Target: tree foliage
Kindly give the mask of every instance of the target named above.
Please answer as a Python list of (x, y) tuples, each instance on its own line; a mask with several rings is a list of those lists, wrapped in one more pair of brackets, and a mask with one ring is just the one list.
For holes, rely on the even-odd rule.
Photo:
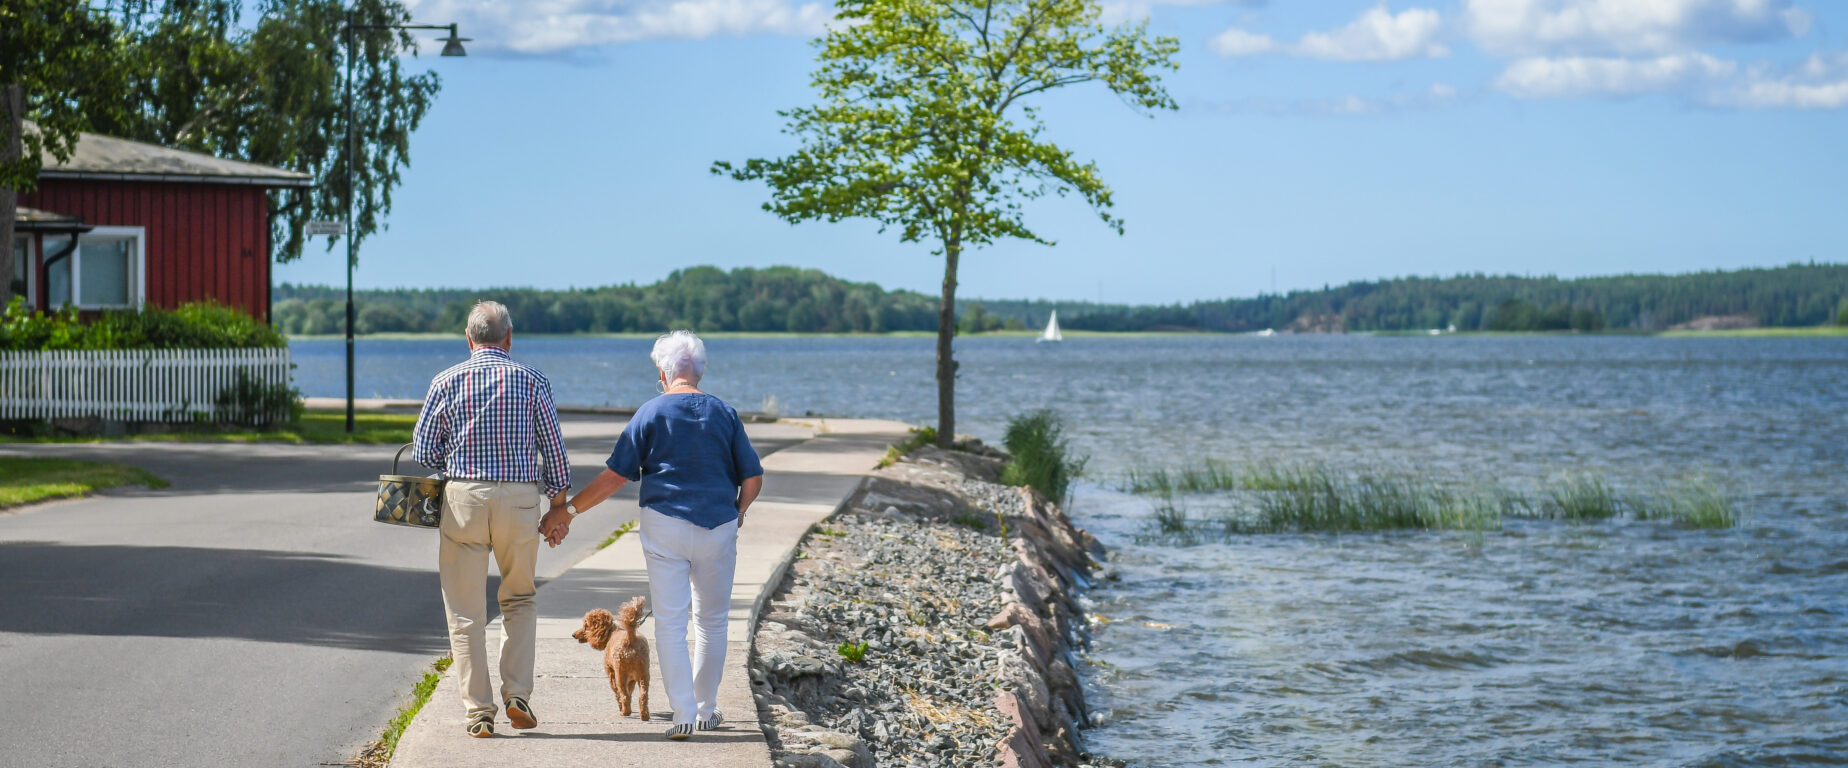
[[(36, 122), (36, 130), (27, 130), (20, 136), (22, 149), (18, 157), (0, 161), (0, 185), (21, 192), (34, 190), (43, 154), (68, 159), (78, 133), (87, 129), (89, 118), (106, 107), (90, 105), (90, 96), (120, 85), (121, 53), (112, 45), (114, 26), (80, 0), (8, 0), (0, 3), (0, 85), (19, 85), (22, 89), (24, 113), (18, 117)], [(0, 103), (0, 117), (11, 118)]]
[(1025, 205), (1048, 194), (1080, 196), (1116, 232), (1123, 224), (1111, 214), (1111, 193), (1095, 166), (1048, 140), (1033, 97), (1075, 84), (1099, 82), (1128, 104), (1145, 112), (1175, 107), (1157, 73), (1176, 68), (1177, 40), (1147, 35), (1146, 23), (1105, 29), (1094, 0), (849, 0), (838, 5), (840, 23), (816, 42), (818, 67), (812, 78), (817, 103), (781, 112), (801, 148), (782, 158), (715, 163), (712, 172), (769, 185), (767, 210), (791, 222), (871, 219), (906, 242), (928, 242), (946, 260), (938, 323), (939, 441), (947, 448), (954, 438), (954, 298), (960, 253), (1011, 237), (1051, 244), (1026, 224)]
[(15, 294), (13, 241), (18, 193), (34, 190), (44, 155), (67, 159), (85, 122), (85, 96), (111, 88), (120, 69), (118, 52), (111, 44), (111, 25), (77, 0), (6, 0), (0, 3), (0, 306)]
[[(634, 332), (658, 333), (673, 327), (705, 331), (878, 333), (892, 331), (931, 331), (936, 329), (934, 300), (909, 291), (885, 291), (876, 285), (843, 281), (813, 270), (778, 267), (763, 269), (741, 268), (726, 272), (710, 266), (676, 271), (658, 283), (554, 291), (530, 289), (429, 289), (367, 290), (356, 292), (359, 333), (414, 332), (460, 333), (469, 309), (479, 300), (492, 299), (508, 306), (517, 330), (524, 333)], [(344, 319), (344, 290), (330, 287), (284, 285), (277, 287), (273, 315), (278, 328), (289, 334), (328, 334), (342, 332)]]
[(1848, 265), (1794, 265), (1778, 268), (1702, 272), (1678, 275), (1628, 275), (1576, 278), (1467, 275), (1448, 278), (1413, 277), (1351, 283), (1317, 290), (1160, 306), (1101, 305), (1079, 302), (983, 300), (986, 313), (1038, 327), (1055, 307), (1066, 329), (1133, 332), (1155, 328), (1187, 328), (1231, 332), (1299, 328), (1315, 324), (1351, 331), (1443, 329), (1528, 331), (1617, 329), (1651, 331), (1709, 316), (1747, 316), (1762, 326), (1810, 326), (1824, 324), (1848, 306)]
[[(122, 88), (83, 98), (90, 131), (310, 173), (314, 186), (272, 193), (274, 251), (279, 262), (299, 258), (306, 244), (304, 225), (314, 219), (347, 219), (345, 178), (348, 165), (353, 167), (356, 209), (348, 230), (362, 240), (380, 230), (410, 156), (410, 137), (427, 114), (441, 85), (436, 72), (411, 72), (405, 54), (418, 48), (409, 31), (364, 28), (412, 23), (409, 10), (398, 0), (355, 0), (346, 8), (340, 0), (262, 0), (249, 9), (239, 0), (119, 0), (106, 6), (123, 59)], [(348, 157), (344, 105), (347, 48), (340, 34), (349, 16), (359, 29), (354, 33), (355, 155)]]

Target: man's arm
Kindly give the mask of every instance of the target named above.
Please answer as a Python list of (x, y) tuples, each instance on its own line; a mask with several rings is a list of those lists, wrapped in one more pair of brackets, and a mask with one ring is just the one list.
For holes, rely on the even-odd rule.
[(563, 507), (567, 498), (563, 492), (571, 485), (570, 467), (551, 387), (548, 381), (540, 376), (532, 402), (537, 447), (544, 461), (543, 476), (545, 495), (552, 498), (553, 507)]
[(448, 433), (443, 415), (442, 381), (432, 381), (413, 431), (413, 460), (426, 467), (441, 472), (446, 471), (446, 453)]

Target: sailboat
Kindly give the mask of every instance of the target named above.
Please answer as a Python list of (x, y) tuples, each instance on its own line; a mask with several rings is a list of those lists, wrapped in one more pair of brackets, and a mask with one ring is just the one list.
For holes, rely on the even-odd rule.
[(1042, 334), (1037, 340), (1037, 343), (1062, 342), (1062, 334), (1058, 324), (1056, 310), (1053, 310), (1049, 319), (1048, 324)]

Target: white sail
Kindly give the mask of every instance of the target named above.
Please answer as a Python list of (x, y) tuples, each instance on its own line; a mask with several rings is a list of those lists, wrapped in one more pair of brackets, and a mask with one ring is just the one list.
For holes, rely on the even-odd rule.
[(1049, 322), (1038, 342), (1058, 342), (1062, 341), (1062, 335), (1057, 320), (1056, 310), (1053, 310), (1050, 317)]

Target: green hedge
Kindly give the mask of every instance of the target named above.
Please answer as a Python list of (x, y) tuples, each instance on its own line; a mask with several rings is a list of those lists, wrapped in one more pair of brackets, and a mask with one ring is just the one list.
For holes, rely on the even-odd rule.
[(82, 320), (71, 307), (57, 313), (43, 313), (27, 309), (18, 296), (8, 306), (0, 324), (0, 350), (110, 350), (133, 349), (260, 348), (286, 347), (286, 339), (275, 329), (236, 309), (208, 302), (185, 304), (174, 310), (151, 308), (139, 311), (110, 311)]

